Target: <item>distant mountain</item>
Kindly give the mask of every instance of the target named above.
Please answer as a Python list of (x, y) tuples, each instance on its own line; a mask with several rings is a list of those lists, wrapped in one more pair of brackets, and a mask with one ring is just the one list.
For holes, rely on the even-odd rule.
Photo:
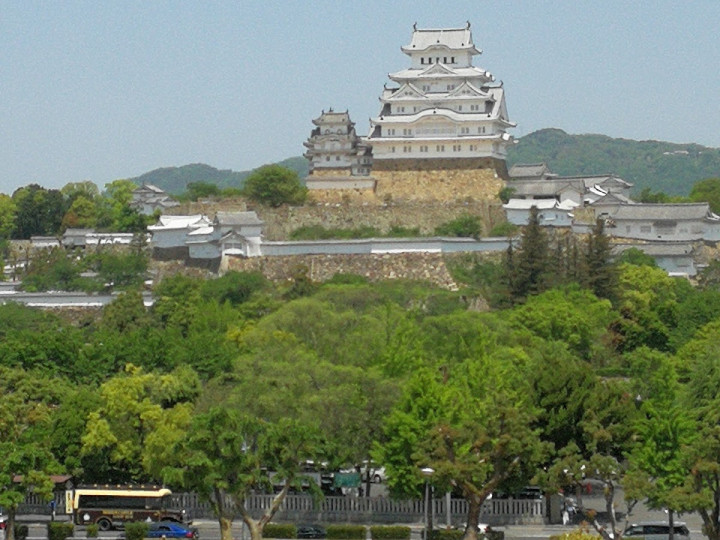
[[(139, 185), (146, 184), (152, 184), (173, 195), (178, 195), (186, 191), (187, 185), (194, 182), (203, 182), (217, 185), (221, 188), (233, 187), (238, 188), (242, 187), (247, 176), (251, 175), (252, 170), (243, 171), (221, 170), (205, 164), (198, 163), (175, 167), (166, 167), (153, 170), (130, 180)], [(299, 156), (283, 160), (277, 164), (296, 171), (301, 179), (308, 175), (308, 161), (303, 157)]]
[(669, 195), (687, 195), (695, 182), (708, 178), (720, 178), (720, 149), (710, 148), (695, 144), (678, 144), (659, 141), (640, 141), (613, 138), (602, 135), (570, 135), (559, 129), (543, 129), (520, 138), (518, 143), (508, 151), (508, 168), (515, 164), (546, 162), (552, 172), (562, 175), (585, 175), (613, 173), (634, 184), (633, 192), (637, 193), (647, 186), (654, 192), (661, 191)]
[[(654, 192), (660, 191), (670, 195), (687, 195), (695, 182), (708, 178), (720, 178), (720, 149), (706, 147), (696, 144), (678, 144), (659, 141), (640, 141), (613, 138), (602, 135), (570, 135), (559, 129), (550, 128), (537, 131), (521, 138), (517, 144), (508, 151), (507, 167), (520, 163), (547, 163), (552, 172), (562, 175), (595, 175), (613, 173), (634, 184), (633, 192), (637, 193), (647, 186)], [(220, 187), (241, 187), (252, 170), (243, 171), (219, 170), (206, 164), (191, 164), (186, 166), (156, 169), (130, 180), (138, 184), (146, 183), (153, 184), (171, 194), (183, 194), (189, 182), (204, 182), (216, 184)], [(295, 156), (276, 163), (296, 171), (302, 180), (308, 173), (308, 162), (303, 156)]]

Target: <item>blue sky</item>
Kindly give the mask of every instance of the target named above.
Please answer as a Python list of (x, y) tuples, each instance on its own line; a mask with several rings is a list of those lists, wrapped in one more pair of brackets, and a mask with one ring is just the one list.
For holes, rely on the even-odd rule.
[(409, 65), (399, 48), (409, 42), (414, 21), (421, 27), (457, 27), (471, 21), (475, 44), (484, 51), (474, 62), (504, 82), (509, 115), (519, 126), (513, 131), (517, 138), (542, 128), (557, 127), (571, 133), (597, 133), (640, 140), (653, 139), (720, 147), (720, 1), (611, 0), (581, 1), (481, 0), (442, 2), (318, 0), (308, 1), (145, 1), (62, 1), (0, 0), (0, 192), (11, 194), (16, 188), (32, 183), (58, 188), (68, 183), (90, 180), (102, 187), (113, 179), (133, 177), (155, 168), (201, 162), (223, 169), (243, 170), (302, 154), (314, 118), (324, 109), (349, 110), (360, 134), (368, 134), (369, 118), (379, 111), (378, 97), (389, 73)]

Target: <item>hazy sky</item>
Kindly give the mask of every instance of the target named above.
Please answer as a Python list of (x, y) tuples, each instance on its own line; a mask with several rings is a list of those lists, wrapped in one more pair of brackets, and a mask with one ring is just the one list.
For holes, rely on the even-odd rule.
[(302, 154), (313, 120), (324, 109), (349, 110), (360, 134), (367, 135), (370, 117), (379, 113), (378, 98), (389, 73), (410, 65), (400, 46), (409, 43), (414, 21), (422, 28), (463, 26), (471, 21), (475, 45), (484, 51), (474, 62), (504, 82), (508, 109), (517, 138), (545, 127), (558, 127), (570, 133), (597, 133), (634, 139), (653, 139), (720, 147), (720, 0), (616, 0), (592, 1), (471, 0), (442, 2), (349, 0), (224, 1), (0, 0), (0, 192), (9, 193), (29, 183), (58, 188), (70, 182), (90, 180), (101, 186), (117, 178), (133, 177), (155, 168), (201, 162), (223, 169), (243, 170)]

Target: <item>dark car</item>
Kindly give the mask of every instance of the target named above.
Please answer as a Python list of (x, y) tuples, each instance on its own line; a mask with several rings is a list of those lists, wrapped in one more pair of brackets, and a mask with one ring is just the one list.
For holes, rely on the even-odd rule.
[(198, 530), (176, 522), (166, 521), (163, 522), (154, 522), (149, 524), (149, 528), (147, 536), (149, 538), (185, 538), (198, 539)]
[(297, 539), (317, 539), (326, 538), (326, 530), (322, 526), (311, 524), (303, 524), (297, 526)]

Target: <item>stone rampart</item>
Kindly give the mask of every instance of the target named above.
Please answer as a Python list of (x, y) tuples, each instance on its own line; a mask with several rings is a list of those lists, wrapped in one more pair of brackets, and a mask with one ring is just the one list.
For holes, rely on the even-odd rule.
[(290, 281), (299, 267), (306, 268), (310, 279), (316, 282), (327, 281), (337, 274), (353, 274), (365, 276), (371, 281), (378, 281), (388, 279), (404, 279), (425, 281), (450, 290), (456, 290), (457, 286), (449, 272), (443, 254), (433, 253), (402, 253), (396, 254), (308, 255), (244, 258), (233, 256), (226, 256), (221, 265), (221, 272), (233, 270), (238, 271), (260, 271), (269, 279), (276, 282)]
[(303, 226), (321, 225), (327, 229), (343, 228), (375, 227), (383, 233), (390, 231), (392, 227), (417, 228), (422, 235), (432, 234), (437, 226), (452, 220), (464, 214), (479, 216), (483, 225), (483, 235), (487, 235), (494, 226), (505, 221), (504, 212), (500, 200), (468, 200), (453, 203), (433, 202), (395, 203), (380, 205), (371, 204), (363, 205), (343, 202), (309, 205), (298, 207), (283, 206), (278, 208), (258, 207), (254, 208), (265, 223), (264, 235), (267, 240), (284, 240), (289, 238), (291, 232)]
[[(461, 201), (470, 199), (481, 200), (494, 200), (502, 188), (507, 177), (506, 165), (504, 161), (490, 158), (451, 158), (445, 159), (405, 159), (379, 160), (374, 163), (372, 177), (376, 182), (375, 190), (361, 189), (334, 190), (324, 189), (311, 189), (308, 196), (312, 201), (332, 203), (342, 202), (355, 203), (381, 204), (393, 201)], [(317, 178), (322, 176), (312, 172)]]

